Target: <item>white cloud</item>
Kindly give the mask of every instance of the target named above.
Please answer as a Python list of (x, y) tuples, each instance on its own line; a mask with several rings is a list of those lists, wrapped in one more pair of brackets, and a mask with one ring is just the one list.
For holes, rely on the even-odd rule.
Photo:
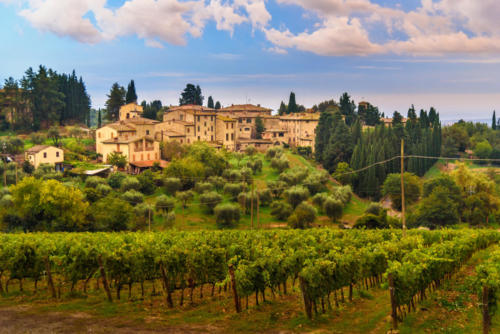
[(271, 53), (279, 54), (283, 55), (288, 54), (288, 51), (285, 49), (278, 47), (272, 47), (265, 49), (265, 50)]

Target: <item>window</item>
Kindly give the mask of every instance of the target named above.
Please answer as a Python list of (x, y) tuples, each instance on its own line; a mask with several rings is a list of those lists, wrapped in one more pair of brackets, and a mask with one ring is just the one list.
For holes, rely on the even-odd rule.
[(246, 131), (250, 131), (250, 128), (245, 128), (244, 130)]
[(200, 122), (200, 116), (198, 116), (197, 119), (198, 122)]
[(190, 143), (190, 139), (188, 137), (187, 141), (188, 145)]
[(197, 129), (198, 133), (200, 130), (200, 126), (198, 126)]
[(182, 122), (183, 119), (183, 116), (185, 115), (181, 114), (180, 113), (179, 118)]
[(251, 118), (247, 118), (246, 121), (247, 123), (251, 123), (252, 122)]
[(205, 120), (204, 124), (205, 128), (207, 126), (207, 122)]
[(211, 116), (211, 121), (215, 120), (214, 119), (214, 116)]
[(211, 135), (211, 141), (213, 141), (213, 135)]
[(200, 140), (200, 136), (198, 136), (198, 142)]
[(231, 140), (234, 140), (234, 134), (231, 134)]
[(238, 121), (240, 123), (242, 123), (243, 119), (241, 118), (239, 118)]
[(101, 133), (99, 132), (98, 134), (98, 138), (101, 138)]
[(56, 157), (59, 157), (59, 151), (56, 152)]
[(213, 133), (213, 126), (211, 126), (211, 130)]
[(180, 143), (182, 144), (183, 143), (183, 139), (180, 139)]
[(132, 157), (132, 160), (134, 163), (135, 159), (135, 153)]
[(232, 121), (231, 125), (231, 129), (234, 129), (234, 123)]
[(148, 130), (146, 130), (146, 135), (149, 135), (150, 133), (150, 131)]
[(226, 123), (226, 131), (229, 127), (229, 123)]
[(47, 154), (45, 151), (43, 154), (44, 159), (45, 158), (47, 158)]
[(230, 140), (229, 139), (229, 135), (230, 134), (226, 133), (226, 141)]
[(190, 133), (190, 128), (187, 128), (187, 133)]

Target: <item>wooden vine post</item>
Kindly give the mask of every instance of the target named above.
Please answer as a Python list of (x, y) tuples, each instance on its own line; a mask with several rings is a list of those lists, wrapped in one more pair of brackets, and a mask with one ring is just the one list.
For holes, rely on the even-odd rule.
[(166, 272), (163, 265), (161, 265), (161, 270), (162, 278), (164, 283), (164, 287), (166, 291), (166, 298), (167, 304), (169, 308), (173, 308), (173, 301), (172, 299), (170, 286)]
[(229, 272), (231, 281), (231, 285), (233, 293), (234, 300), (236, 312), (239, 313), (241, 312), (241, 307), (240, 300), (238, 296), (237, 290), (235, 276), (234, 271), (234, 267), (235, 266), (231, 265), (229, 267)]
[(105, 270), (103, 264), (101, 255), (98, 256), (98, 261), (101, 278), (102, 278), (103, 286), (106, 292), (108, 299), (109, 302), (112, 302), (112, 297), (110, 289), (108, 283)]
[(391, 306), (391, 310), (392, 326), (395, 331), (398, 327), (397, 308), (395, 296), (394, 279), (392, 273), (388, 274), (388, 279), (390, 296)]
[(483, 286), (482, 293), (482, 307), (483, 327), (483, 334), (488, 334), (490, 333), (491, 323), (491, 318), (489, 310), (489, 289), (487, 286)]
[(303, 296), (304, 306), (308, 319), (312, 320), (312, 304), (310, 299), (307, 293), (306, 284), (306, 283), (303, 278), (299, 276), (299, 278), (300, 288)]
[(48, 259), (47, 256), (44, 260), (45, 264), (45, 267), (47, 275), (48, 285), (50, 289), (52, 297), (52, 298), (56, 298), (57, 297), (56, 292), (54, 285), (52, 276), (51, 271), (50, 264)]

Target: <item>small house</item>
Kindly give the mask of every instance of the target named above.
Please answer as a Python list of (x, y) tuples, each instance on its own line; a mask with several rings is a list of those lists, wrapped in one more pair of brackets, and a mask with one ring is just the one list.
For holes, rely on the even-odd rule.
[(62, 164), (64, 160), (64, 151), (61, 149), (53, 146), (41, 145), (36, 145), (29, 149), (25, 153), (25, 160), (29, 161), (37, 169), (41, 164), (45, 164), (54, 165), (57, 171), (62, 171)]

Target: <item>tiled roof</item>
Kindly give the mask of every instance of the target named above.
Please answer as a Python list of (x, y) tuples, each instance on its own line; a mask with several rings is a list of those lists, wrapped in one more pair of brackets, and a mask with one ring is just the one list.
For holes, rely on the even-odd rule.
[(271, 109), (262, 107), (258, 105), (246, 104), (242, 104), (240, 105), (234, 105), (230, 106), (220, 109), (220, 111), (231, 111), (235, 112), (238, 111), (257, 112), (269, 112), (273, 110)]
[(30, 148), (31, 149), (26, 150), (26, 152), (31, 153), (37, 153), (42, 151), (48, 148), (52, 147), (56, 148), (57, 147), (46, 145), (36, 145)]
[(126, 144), (142, 140), (143, 139), (149, 140), (150, 141), (154, 141), (154, 138), (149, 136), (145, 136), (141, 137), (131, 136), (133, 137), (124, 138), (126, 137), (117, 137), (106, 140), (101, 143), (106, 144)]

